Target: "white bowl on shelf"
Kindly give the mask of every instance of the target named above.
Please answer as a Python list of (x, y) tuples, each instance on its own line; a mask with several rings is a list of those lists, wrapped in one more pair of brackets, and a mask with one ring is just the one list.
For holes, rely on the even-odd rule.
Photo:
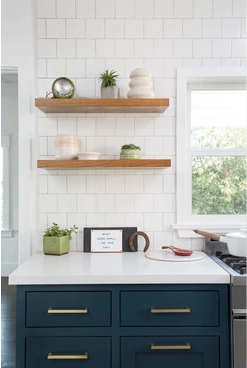
[(78, 160), (98, 160), (100, 155), (102, 154), (99, 152), (79, 152), (78, 154), (77, 152)]

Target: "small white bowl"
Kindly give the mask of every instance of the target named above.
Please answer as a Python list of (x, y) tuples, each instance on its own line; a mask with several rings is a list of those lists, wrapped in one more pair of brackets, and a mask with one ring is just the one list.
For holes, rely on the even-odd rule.
[(96, 160), (100, 158), (98, 157), (102, 154), (98, 152), (79, 152), (78, 154), (77, 152), (78, 158), (78, 160)]

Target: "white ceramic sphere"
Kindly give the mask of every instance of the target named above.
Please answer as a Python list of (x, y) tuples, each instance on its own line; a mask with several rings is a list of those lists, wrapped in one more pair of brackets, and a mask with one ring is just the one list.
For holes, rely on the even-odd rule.
[(137, 77), (147, 77), (152, 78), (152, 74), (151, 73), (148, 69), (144, 68), (137, 68), (132, 71), (131, 70), (130, 77), (130, 78)]
[(127, 95), (128, 98), (154, 98), (154, 94), (150, 88), (140, 87), (134, 87), (136, 88), (131, 88)]
[(130, 88), (141, 87), (141, 86), (145, 88), (152, 88), (152, 82), (150, 78), (144, 77), (134, 77), (132, 78), (131, 79), (129, 85)]

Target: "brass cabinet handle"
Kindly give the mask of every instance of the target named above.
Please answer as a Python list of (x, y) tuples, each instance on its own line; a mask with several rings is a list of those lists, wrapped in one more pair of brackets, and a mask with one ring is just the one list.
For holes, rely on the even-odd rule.
[(151, 345), (151, 350), (189, 350), (191, 349), (191, 345), (188, 343), (187, 343), (184, 345), (164, 345), (158, 346), (160, 345), (154, 345), (152, 342)]
[(51, 353), (49, 353), (47, 357), (47, 359), (52, 360), (54, 359), (59, 360), (57, 359), (66, 360), (68, 359), (73, 360), (88, 359), (88, 353), (86, 353), (83, 355), (54, 355)]
[(189, 307), (187, 307), (183, 309), (156, 309), (152, 307), (151, 307), (150, 311), (152, 312), (150, 313), (190, 313), (191, 311)]
[(82, 309), (74, 309), (76, 310), (71, 309), (65, 310), (67, 309), (62, 310), (64, 309), (55, 309), (49, 308), (47, 311), (48, 314), (84, 314), (88, 313), (88, 308)]

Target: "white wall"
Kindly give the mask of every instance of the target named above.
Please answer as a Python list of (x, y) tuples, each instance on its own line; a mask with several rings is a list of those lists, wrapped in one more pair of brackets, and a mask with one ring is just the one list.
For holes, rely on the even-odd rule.
[(6, 276), (18, 266), (18, 83), (13, 79), (13, 75), (4, 75), (4, 79), (2, 76), (1, 89), (1, 134), (4, 135), (10, 136), (9, 160), (10, 168), (9, 174), (10, 194), (9, 202), (10, 226), (12, 233), (12, 238), (2, 238), (1, 245), (1, 275)]
[[(175, 203), (176, 159), (175, 154), (176, 128), (176, 68), (180, 67), (215, 66), (219, 67), (234, 66), (244, 66), (246, 61), (245, 26), (246, 4), (245, 0), (64, 0), (38, 0), (38, 54), (39, 96), (44, 97), (56, 77), (69, 76), (76, 84), (77, 90), (76, 95), (82, 97), (98, 97), (100, 93), (98, 77), (106, 68), (114, 69), (120, 74), (119, 83), (122, 98), (127, 95), (130, 71), (138, 67), (147, 67), (153, 74), (155, 97), (169, 97), (170, 106), (163, 115), (147, 114), (93, 115), (67, 114), (47, 115), (39, 113), (39, 159), (54, 159), (54, 136), (59, 133), (78, 133), (82, 142), (82, 150), (100, 151), (103, 157), (119, 157), (120, 148), (123, 143), (135, 143), (141, 146), (144, 157), (171, 158), (172, 168), (165, 170), (155, 170), (53, 171), (40, 170), (39, 205), (39, 228), (41, 232), (54, 221), (63, 226), (77, 225), (81, 232), (73, 242), (73, 250), (82, 250), (82, 231), (84, 226), (136, 226), (147, 233), (151, 241), (151, 245), (159, 249), (162, 244), (182, 245), (194, 249), (201, 249), (202, 241), (195, 239), (180, 239), (170, 226), (176, 221)], [(32, 250), (41, 249), (41, 233), (38, 247)]]
[(29, 257), (31, 250), (31, 235), (36, 226), (35, 222), (37, 210), (36, 205), (36, 164), (35, 162), (37, 158), (35, 150), (36, 138), (35, 133), (36, 125), (34, 103), (34, 99), (36, 95), (36, 65), (37, 61), (36, 54), (36, 25), (37, 21), (36, 14), (36, 2), (32, 0), (3, 0), (1, 3), (1, 24), (2, 32), (1, 47), (2, 69), (17, 68), (18, 74), (18, 115), (19, 137), (19, 150), (18, 154), (19, 158), (19, 222), (18, 226), (19, 230), (18, 241), (19, 246), (18, 253), (18, 262), (19, 264)]

